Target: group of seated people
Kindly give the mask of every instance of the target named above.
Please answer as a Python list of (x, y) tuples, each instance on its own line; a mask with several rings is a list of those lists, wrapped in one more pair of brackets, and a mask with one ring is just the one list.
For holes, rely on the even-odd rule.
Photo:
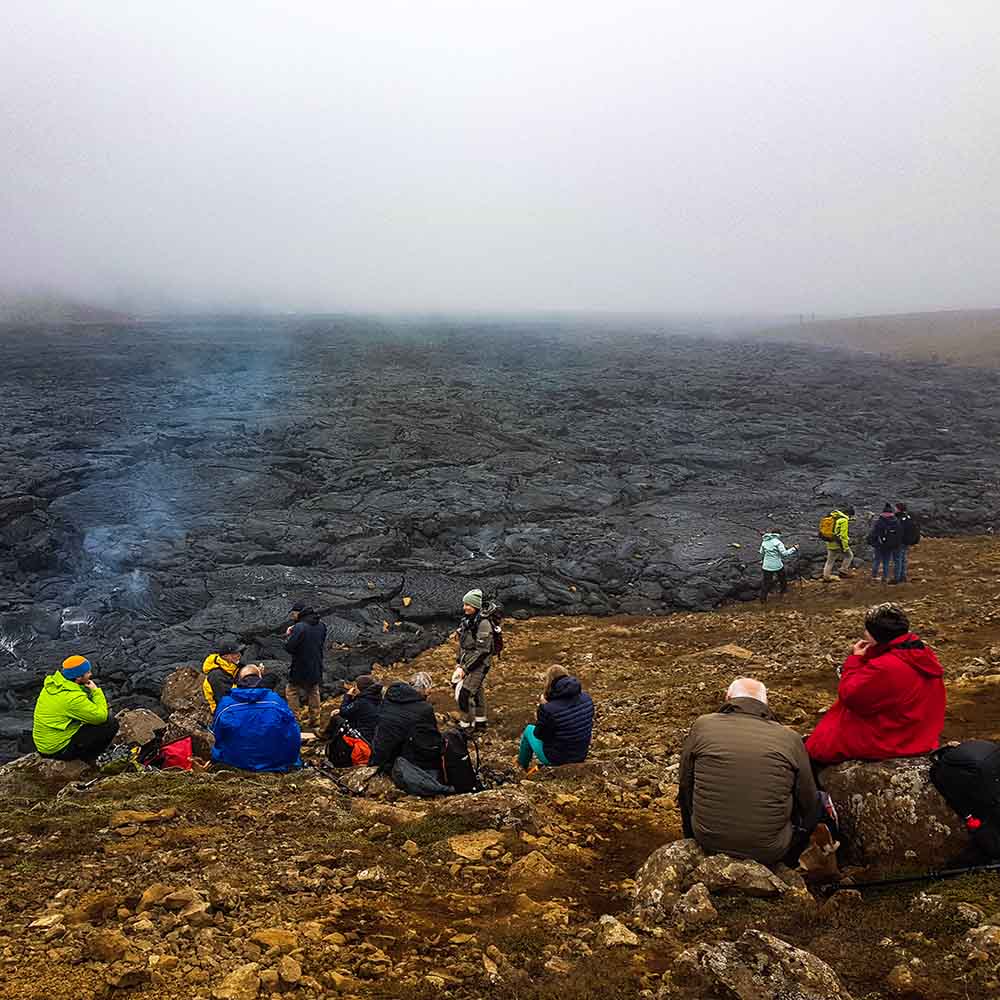
[(770, 863), (796, 864), (818, 822), (832, 823), (816, 778), (823, 767), (852, 759), (873, 761), (928, 753), (938, 747), (944, 721), (946, 699), (942, 668), (934, 652), (911, 631), (905, 614), (897, 605), (881, 604), (867, 610), (863, 634), (841, 667), (837, 700), (805, 740), (770, 714), (766, 686), (752, 678), (738, 678), (730, 685), (724, 706), (717, 712), (699, 717), (692, 727), (681, 751), (678, 798), (685, 836), (692, 837), (707, 851)]

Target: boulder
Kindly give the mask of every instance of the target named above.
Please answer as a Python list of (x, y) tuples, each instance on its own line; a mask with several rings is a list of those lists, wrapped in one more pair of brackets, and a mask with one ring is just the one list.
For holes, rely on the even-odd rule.
[[(817, 957), (765, 932), (748, 929), (736, 942), (704, 943), (681, 953), (675, 964), (671, 983), (659, 994), (663, 998), (680, 996), (690, 992), (697, 996), (721, 995), (734, 1000), (761, 1000), (766, 997), (784, 1000), (851, 1000), (851, 996), (843, 987), (833, 969)], [(672, 983), (684, 982), (684, 993)]]
[(201, 671), (189, 666), (179, 666), (166, 678), (160, 696), (161, 703), (169, 713), (180, 713), (206, 725), (212, 722), (212, 714), (204, 695), (203, 686), (204, 676)]
[(701, 883), (695, 883), (677, 902), (672, 911), (674, 919), (689, 926), (693, 926), (715, 922), (719, 915), (712, 903), (707, 887)]
[(257, 997), (261, 986), (261, 981), (259, 973), (260, 967), (257, 963), (251, 962), (242, 965), (230, 972), (213, 992), (214, 1000), (252, 1000)]
[(690, 877), (695, 882), (702, 883), (711, 893), (729, 893), (757, 897), (773, 897), (784, 894), (789, 888), (783, 880), (761, 863), (746, 859), (734, 859), (722, 853), (705, 858)]
[(83, 761), (61, 761), (43, 757), (36, 753), (31, 753), (0, 766), (0, 791), (4, 798), (22, 795), (33, 796), (42, 791), (49, 791), (70, 783), (82, 780), (93, 773), (92, 766)]
[(162, 733), (167, 727), (167, 723), (149, 709), (141, 709), (122, 710), (116, 717), (119, 723), (119, 729), (116, 742), (121, 744), (132, 743), (144, 745), (152, 741), (158, 733)]
[(830, 794), (838, 811), (845, 861), (887, 870), (943, 867), (967, 845), (968, 839), (962, 821), (933, 786), (929, 779), (930, 761), (928, 757), (911, 757), (879, 762), (848, 762), (821, 770), (819, 778), (821, 786)]
[(532, 805), (524, 793), (508, 786), (479, 793), (451, 796), (435, 801), (431, 808), (431, 813), (462, 817), (470, 826), (480, 829), (500, 829), (504, 828), (531, 830), (534, 826)]
[(674, 895), (689, 884), (691, 874), (705, 858), (705, 854), (695, 840), (690, 838), (672, 842), (659, 848), (649, 856), (636, 875), (635, 897), (637, 907), (665, 915), (664, 904), (672, 905)]
[(640, 941), (639, 936), (629, 929), (615, 917), (609, 914), (605, 914), (600, 917), (598, 928), (598, 939), (604, 947), (634, 947), (639, 945)]

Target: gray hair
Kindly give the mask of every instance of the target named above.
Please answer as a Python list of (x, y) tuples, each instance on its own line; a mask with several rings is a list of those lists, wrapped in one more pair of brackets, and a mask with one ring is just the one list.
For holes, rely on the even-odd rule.
[(741, 677), (734, 680), (727, 690), (727, 700), (743, 697), (757, 700), (767, 705), (767, 690), (764, 684), (754, 679)]
[(432, 678), (428, 672), (422, 671), (413, 675), (410, 679), (409, 684), (416, 689), (426, 691), (430, 690), (433, 686)]

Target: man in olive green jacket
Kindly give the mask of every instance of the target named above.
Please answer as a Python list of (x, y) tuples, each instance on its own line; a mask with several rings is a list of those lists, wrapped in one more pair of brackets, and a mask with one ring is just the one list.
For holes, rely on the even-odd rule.
[(40, 755), (65, 760), (80, 759), (89, 760), (95, 758), (110, 745), (118, 730), (118, 722), (110, 716), (105, 695), (92, 679), (90, 662), (84, 656), (74, 655), (64, 660), (61, 669), (46, 677), (35, 707), (33, 725), (33, 742)]
[(700, 717), (693, 725), (682, 750), (679, 779), (679, 799), (685, 836), (694, 837), (705, 851), (772, 864), (785, 859), (791, 864), (798, 862), (795, 855), (806, 845), (808, 835), (821, 817), (821, 806), (810, 763), (801, 737), (774, 720), (768, 708), (766, 687), (755, 679), (739, 678), (729, 688), (725, 705), (718, 712)]

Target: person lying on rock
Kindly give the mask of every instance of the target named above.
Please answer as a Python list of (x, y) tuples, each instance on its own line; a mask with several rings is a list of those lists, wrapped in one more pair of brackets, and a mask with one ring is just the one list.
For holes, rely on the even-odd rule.
[(697, 718), (684, 743), (680, 762), (678, 799), (685, 837), (693, 837), (705, 851), (752, 859), (769, 865), (783, 860), (793, 867), (822, 815), (822, 804), (801, 737), (775, 720), (768, 707), (766, 686), (752, 678), (738, 678), (731, 683), (721, 710)]
[(243, 770), (259, 772), (285, 772), (300, 765), (301, 730), (294, 713), (285, 700), (268, 686), (263, 668), (255, 664), (240, 667), (234, 688), (218, 704), (212, 727), (216, 742), (211, 754), (213, 763)]
[(347, 684), (339, 713), (371, 746), (373, 742), (382, 700), (383, 689), (370, 674), (364, 674)]
[(439, 775), (441, 760), (441, 739), (433, 706), (428, 700), (432, 687), (431, 676), (425, 672), (418, 672), (406, 683), (397, 681), (390, 684), (382, 701), (373, 740), (370, 764), (378, 767), (380, 773), (389, 774), (397, 758), (401, 756), (417, 767)]
[(582, 691), (581, 682), (560, 665), (551, 666), (546, 674), (544, 690), (538, 705), (536, 724), (524, 727), (519, 748), (518, 763), (523, 770), (529, 770), (533, 756), (543, 767), (582, 762), (586, 759), (592, 739), (594, 715), (594, 705), (590, 695)]
[(300, 696), (307, 703), (309, 724), (313, 731), (318, 733), (320, 722), (321, 688), (323, 673), (323, 658), (327, 627), (312, 608), (304, 602), (298, 602), (293, 605), (289, 615), (293, 624), (286, 629), (285, 649), (292, 657), (285, 694), (289, 705), (297, 714), (301, 707)]
[(230, 691), (234, 684), (234, 678), (242, 658), (242, 646), (233, 638), (224, 638), (217, 643), (216, 649), (207, 656), (203, 662), (202, 670), (204, 675), (203, 690), (207, 703), (214, 714), (219, 703)]
[(900, 606), (887, 603), (870, 607), (865, 616), (863, 637), (858, 640), (842, 666), (837, 699), (804, 743), (811, 758), (821, 766), (852, 759), (877, 760), (924, 754), (938, 747), (944, 723), (946, 696), (942, 668), (935, 653), (910, 630), (908, 619)]
[(110, 745), (118, 731), (118, 722), (110, 716), (105, 695), (92, 679), (92, 664), (82, 655), (72, 655), (62, 662), (61, 669), (46, 677), (34, 709), (32, 737), (35, 748), (40, 755), (61, 760), (93, 760)]
[(481, 589), (473, 589), (463, 596), (463, 617), (458, 627), (459, 653), (456, 674), (461, 681), (458, 697), (459, 708), (462, 714), (459, 725), (463, 729), (486, 730), (488, 722), (484, 683), (491, 666), (494, 649), (494, 635), (492, 623), (483, 611), (484, 594)]

